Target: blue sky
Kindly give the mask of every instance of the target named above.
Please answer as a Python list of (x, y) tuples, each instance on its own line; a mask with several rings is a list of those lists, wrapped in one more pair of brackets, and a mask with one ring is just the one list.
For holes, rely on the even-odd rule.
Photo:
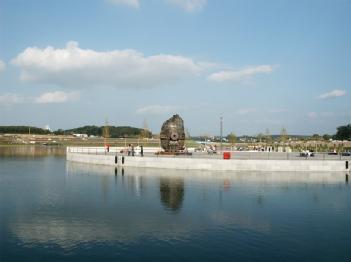
[(350, 95), (351, 91), (351, 0), (266, 0), (90, 0), (81, 1), (1, 0), (0, 5), (0, 125), (32, 125), (42, 127), (48, 124), (52, 129), (69, 128), (90, 124), (103, 125), (106, 117), (111, 125), (128, 125), (142, 127), (145, 120), (153, 132), (158, 133), (163, 121), (178, 112), (192, 135), (210, 134), (216, 136), (219, 132), (219, 117), (224, 116), (224, 134), (230, 133), (255, 135), (269, 129), (272, 134), (278, 134), (283, 126), (291, 134), (335, 133), (336, 126), (351, 123)]

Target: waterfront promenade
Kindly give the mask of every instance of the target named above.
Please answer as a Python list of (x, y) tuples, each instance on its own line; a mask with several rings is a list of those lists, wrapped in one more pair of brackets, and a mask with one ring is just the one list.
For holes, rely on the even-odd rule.
[[(279, 152), (257, 151), (236, 151), (224, 150), (223, 152), (230, 152), (231, 159), (252, 160), (342, 160), (351, 161), (351, 156), (344, 156), (340, 154), (332, 154), (324, 152), (317, 152), (312, 156), (307, 157), (305, 156), (301, 156), (299, 152)], [(144, 147), (143, 153), (145, 157), (153, 157), (157, 158), (161, 157), (176, 158), (191, 158), (214, 159), (223, 159), (223, 155), (222, 152), (213, 153), (195, 151), (194, 148), (189, 148), (188, 151), (192, 154), (188, 155), (169, 155), (171, 156), (157, 155), (156, 152), (161, 152), (161, 148), (155, 147)], [(122, 147), (110, 147), (108, 153), (104, 147), (67, 147), (67, 152), (76, 153), (80, 153), (96, 155), (110, 155), (127, 156), (127, 153), (120, 153), (126, 148)], [(135, 157), (140, 157), (140, 151), (136, 150)]]
[(223, 159), (223, 154), (209, 154), (201, 152), (195, 152), (191, 155), (157, 155), (150, 149), (146, 150), (143, 157), (139, 155), (129, 156), (120, 152), (119, 148), (110, 148), (110, 152), (106, 152), (103, 148), (83, 148), (67, 147), (67, 161), (95, 164), (110, 165), (118, 167), (164, 168), (173, 169), (200, 170), (237, 171), (289, 171), (293, 172), (297, 171), (306, 172), (314, 171), (319, 172), (349, 172), (349, 163), (351, 158), (348, 156), (321, 154), (317, 154), (313, 157), (300, 157), (299, 153), (254, 152), (231, 152), (231, 159)]

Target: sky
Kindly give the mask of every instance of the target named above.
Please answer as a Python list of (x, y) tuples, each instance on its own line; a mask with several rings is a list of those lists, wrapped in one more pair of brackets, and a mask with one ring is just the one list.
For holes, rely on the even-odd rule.
[(220, 117), (223, 117), (223, 134), (233, 133), (240, 135), (255, 135), (268, 131), (272, 134), (279, 134), (283, 127), (291, 134), (309, 135), (314, 134), (335, 134), (337, 126), (349, 124), (351, 120), (351, 0), (128, 0), (0, 0), (0, 125), (29, 125), (41, 127), (48, 125), (53, 129), (67, 129), (85, 125), (104, 125), (106, 117), (110, 125), (142, 127), (146, 124), (154, 133), (158, 133), (163, 122), (174, 114), (179, 114), (191, 135), (218, 135), (220, 131)]

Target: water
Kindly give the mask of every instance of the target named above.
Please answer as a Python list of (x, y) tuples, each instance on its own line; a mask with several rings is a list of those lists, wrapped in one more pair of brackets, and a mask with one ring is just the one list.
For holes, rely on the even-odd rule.
[(345, 174), (313, 173), (240, 173), (143, 169), (128, 168), (124, 170), (107, 167), (65, 162), (64, 150), (56, 148), (0, 148), (0, 261), (194, 261), (337, 261), (351, 261), (351, 189), (345, 178)]

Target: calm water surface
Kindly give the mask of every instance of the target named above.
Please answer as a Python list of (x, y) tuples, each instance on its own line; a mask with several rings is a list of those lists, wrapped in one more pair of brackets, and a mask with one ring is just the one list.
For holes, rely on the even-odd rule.
[(65, 162), (64, 149), (40, 147), (14, 147), (8, 148), (0, 147), (0, 261), (183, 261), (351, 261), (351, 189), (345, 178), (345, 174), (313, 173), (258, 173), (198, 172), (129, 168), (124, 170), (107, 167)]

